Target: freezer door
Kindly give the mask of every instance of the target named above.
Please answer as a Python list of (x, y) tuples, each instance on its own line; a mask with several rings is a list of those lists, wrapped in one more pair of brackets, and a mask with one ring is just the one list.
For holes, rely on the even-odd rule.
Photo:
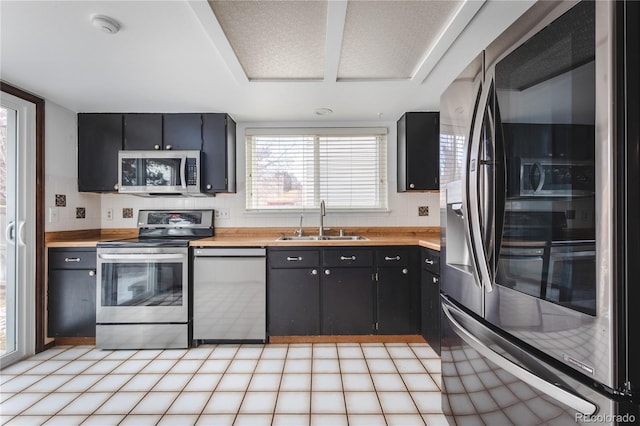
[(606, 419), (612, 419), (614, 414), (621, 415), (617, 403), (564, 373), (527, 350), (487, 327), (487, 323), (472, 314), (464, 311), (447, 297), (442, 295), (442, 385), (443, 411), (451, 424), (514, 424), (523, 425), (588, 423), (593, 421), (597, 424), (611, 424)]

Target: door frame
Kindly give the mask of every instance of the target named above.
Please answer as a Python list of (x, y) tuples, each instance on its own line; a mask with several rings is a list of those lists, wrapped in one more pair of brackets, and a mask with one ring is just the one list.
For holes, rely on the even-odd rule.
[(35, 158), (36, 162), (35, 175), (36, 192), (35, 199), (35, 288), (32, 294), (35, 298), (35, 316), (34, 320), (35, 328), (35, 354), (46, 349), (44, 328), (45, 308), (45, 272), (44, 268), (45, 262), (45, 249), (44, 245), (45, 239), (44, 191), (45, 173), (45, 153), (44, 149), (45, 121), (45, 101), (41, 98), (0, 80), (0, 91), (22, 99), (35, 105)]

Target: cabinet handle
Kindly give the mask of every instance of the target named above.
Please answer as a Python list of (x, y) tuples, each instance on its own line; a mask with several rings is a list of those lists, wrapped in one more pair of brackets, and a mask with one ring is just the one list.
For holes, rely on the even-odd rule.
[(167, 145), (166, 145), (165, 149), (168, 150), (172, 150), (172, 148), (173, 148), (171, 144)]
[(212, 189), (212, 185), (211, 184), (207, 184), (206, 187), (207, 190), (211, 190)]
[(92, 270), (90, 271), (89, 272), (89, 276), (94, 276), (96, 275), (96, 271)]
[(386, 256), (385, 256), (384, 260), (387, 261), (400, 261), (401, 257), (399, 255), (394, 257)]
[(115, 190), (118, 190), (119, 188), (119, 187), (118, 183), (115, 183), (113, 187), (114, 187)]
[(406, 275), (408, 274), (408, 270), (409, 269), (405, 268), (403, 269), (402, 270), (402, 274)]
[(297, 257), (288, 256), (287, 259), (287, 261), (301, 261), (302, 259), (303, 258), (299, 256)]
[(433, 284), (437, 284), (438, 282), (438, 278), (434, 276), (435, 277), (432, 277)]
[(429, 258), (425, 259), (425, 263), (431, 265), (435, 264), (434, 263), (434, 260), (428, 259)]
[(317, 269), (313, 269), (311, 272), (312, 275), (316, 275), (318, 274), (318, 270)]
[(327, 269), (324, 271), (325, 275), (330, 275), (331, 273), (332, 272), (328, 269)]
[(70, 258), (68, 257), (63, 260), (68, 263), (73, 262), (80, 262), (81, 260), (81, 259), (77, 257), (73, 258)]
[(155, 146), (154, 144), (154, 149), (156, 150), (160, 150), (160, 145), (156, 144)]
[(345, 261), (349, 260), (352, 261), (356, 261), (356, 256), (354, 255), (349, 257), (345, 256), (341, 256), (340, 259), (341, 261)]
[(415, 184), (412, 183), (408, 186), (412, 189), (416, 188), (415, 187)]

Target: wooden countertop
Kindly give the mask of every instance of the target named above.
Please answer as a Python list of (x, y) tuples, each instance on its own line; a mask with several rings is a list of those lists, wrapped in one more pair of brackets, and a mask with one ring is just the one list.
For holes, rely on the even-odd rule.
[[(374, 227), (370, 228), (344, 228), (345, 235), (362, 235), (368, 239), (362, 240), (299, 240), (277, 241), (280, 236), (293, 235), (293, 229), (289, 228), (216, 228), (216, 236), (192, 241), (190, 246), (201, 247), (224, 247), (313, 246), (371, 246), (394, 245), (415, 245), (440, 251), (440, 241), (439, 228), (387, 227)], [(135, 237), (138, 231), (134, 229), (119, 229), (117, 230), (101, 230), (69, 231), (49, 233), (45, 237), (47, 247), (96, 247), (96, 242)], [(310, 235), (317, 233), (317, 228), (304, 228), (305, 234)]]

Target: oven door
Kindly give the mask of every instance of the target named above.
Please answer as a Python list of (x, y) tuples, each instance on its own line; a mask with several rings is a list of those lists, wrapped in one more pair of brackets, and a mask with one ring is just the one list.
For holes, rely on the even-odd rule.
[(97, 323), (184, 323), (188, 321), (188, 248), (164, 248), (107, 248), (97, 250), (97, 286), (97, 306), (96, 319)]

